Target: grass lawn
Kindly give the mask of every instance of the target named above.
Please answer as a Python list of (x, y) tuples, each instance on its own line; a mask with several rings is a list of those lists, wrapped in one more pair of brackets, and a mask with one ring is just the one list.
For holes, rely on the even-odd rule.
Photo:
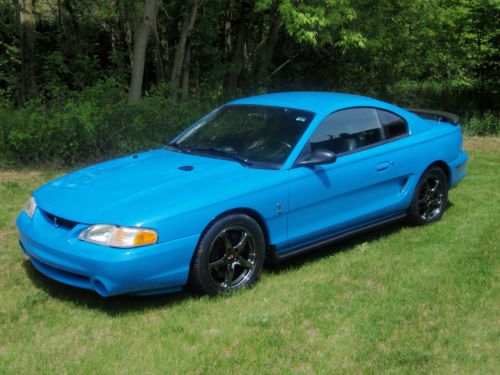
[(104, 299), (93, 293), (58, 284), (41, 275), (25, 262), (18, 247), (14, 220), (33, 189), (61, 173), (57, 171), (0, 171), (0, 373), (214, 373), (446, 373), (475, 374), (498, 373), (500, 366), (500, 138), (467, 138), (466, 143), (470, 156), (467, 178), (449, 195), (450, 204), (441, 221), (432, 225), (419, 228), (396, 224), (317, 251), (266, 270), (255, 288), (230, 296), (212, 299), (193, 296), (186, 292), (156, 297), (121, 297)]

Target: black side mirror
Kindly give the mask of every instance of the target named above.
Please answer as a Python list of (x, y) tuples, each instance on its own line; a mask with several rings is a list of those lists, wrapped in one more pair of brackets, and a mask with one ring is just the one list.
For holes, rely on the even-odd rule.
[(298, 162), (296, 166), (310, 166), (326, 164), (330, 164), (336, 161), (336, 155), (334, 152), (324, 149), (319, 148), (314, 150), (311, 154)]

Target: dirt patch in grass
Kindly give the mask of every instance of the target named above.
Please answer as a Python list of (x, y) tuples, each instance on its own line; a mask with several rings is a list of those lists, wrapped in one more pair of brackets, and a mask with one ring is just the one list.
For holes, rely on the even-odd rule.
[(464, 137), (464, 149), (467, 150), (472, 150), (470, 149), (492, 152), (498, 152), (500, 149), (500, 137), (481, 137), (475, 136), (473, 137)]
[(5, 181), (18, 180), (16, 181), (23, 180), (34, 178), (41, 176), (42, 172), (38, 170), (0, 170), (0, 182)]

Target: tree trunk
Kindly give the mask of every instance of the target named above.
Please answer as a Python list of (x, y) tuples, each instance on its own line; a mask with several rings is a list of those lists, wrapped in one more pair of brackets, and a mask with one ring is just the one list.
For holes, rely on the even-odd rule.
[(120, 18), (121, 26), (122, 38), (125, 42), (127, 46), (127, 52), (130, 71), (132, 71), (133, 63), (133, 55), (134, 57), (133, 49), (134, 31), (137, 25), (137, 20), (136, 7), (135, 0), (130, 0), (126, 1), (118, 2), (120, 5)]
[(21, 60), (21, 101), (24, 102), (26, 100), (35, 96), (37, 91), (36, 87), (35, 70), (34, 58), (35, 52), (33, 13), (33, 4), (32, 0), (15, 0), (14, 4), (19, 14), (20, 20), (20, 38)]
[(238, 80), (244, 65), (245, 53), (245, 48), (248, 30), (248, 25), (250, 21), (250, 17), (252, 10), (253, 0), (241, 0), (241, 3), (238, 21), (237, 31), (237, 35), (232, 56), (224, 80), (224, 98), (230, 98), (236, 93), (238, 86)]
[(63, 4), (70, 17), (72, 27), (76, 37), (78, 43), (80, 40), (80, 30), (78, 20), (78, 18), (71, 3), (71, 0), (64, 0)]
[(146, 54), (147, 43), (150, 30), (155, 20), (157, 5), (157, 0), (144, 0), (144, 12), (142, 21), (136, 28), (134, 34), (133, 61), (131, 76), (131, 80), (129, 92), (129, 98), (131, 101), (135, 101), (139, 100), (142, 94), (142, 87)]
[(235, 4), (235, 0), (228, 0), (228, 4), (225, 17), (224, 30), (224, 57), (227, 62), (232, 54), (232, 27), (233, 13)]
[(164, 83), (166, 75), (164, 63), (164, 58), (163, 49), (161, 45), (161, 42), (157, 27), (155, 22), (154, 28), (155, 36), (156, 55), (156, 59), (155, 63), (156, 67), (156, 71), (157, 83)]
[(195, 22), (197, 15), (198, 9), (200, 2), (199, 0), (190, 0), (186, 3), (188, 4), (185, 17), (182, 28), (180, 37), (175, 50), (175, 54), (171, 72), (171, 77), (170, 81), (174, 92), (179, 88), (185, 57), (186, 51), (186, 46), (189, 37), (194, 27)]
[(199, 62), (197, 61), (194, 67), (193, 76), (191, 80), (192, 82), (192, 90), (197, 94), (199, 94), (200, 90), (200, 69)]
[(259, 55), (259, 59), (257, 69), (257, 77), (259, 84), (268, 79), (268, 75), (269, 67), (272, 61), (273, 56), (279, 39), (279, 33), (282, 26), (282, 18), (279, 12), (278, 7), (278, 2), (275, 0), (270, 11), (269, 18), (269, 30), (264, 47), (262, 51)]
[(183, 70), (182, 85), (181, 98), (182, 100), (186, 100), (188, 96), (189, 92), (190, 71), (191, 49), (191, 42), (189, 39), (186, 46), (186, 50), (184, 59)]

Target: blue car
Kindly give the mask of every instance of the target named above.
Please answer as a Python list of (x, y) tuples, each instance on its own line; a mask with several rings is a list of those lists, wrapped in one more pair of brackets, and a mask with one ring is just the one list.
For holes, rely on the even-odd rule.
[(145, 295), (178, 291), (186, 285), (199, 292), (210, 295), (233, 291), (252, 284), (259, 278), (265, 261), (279, 261), (371, 228), (406, 218), (416, 225), (428, 224), (440, 219), (446, 206), (448, 191), (464, 178), (467, 155), (463, 150), (461, 129), (455, 116), (449, 113), (418, 110), (407, 110), (370, 98), (345, 94), (310, 92), (292, 92), (257, 96), (232, 101), (216, 109), (189, 127), (163, 148), (120, 158), (88, 167), (58, 178), (36, 190), (17, 219), (20, 248), (41, 273), (59, 282), (95, 291), (102, 296), (124, 294)]

